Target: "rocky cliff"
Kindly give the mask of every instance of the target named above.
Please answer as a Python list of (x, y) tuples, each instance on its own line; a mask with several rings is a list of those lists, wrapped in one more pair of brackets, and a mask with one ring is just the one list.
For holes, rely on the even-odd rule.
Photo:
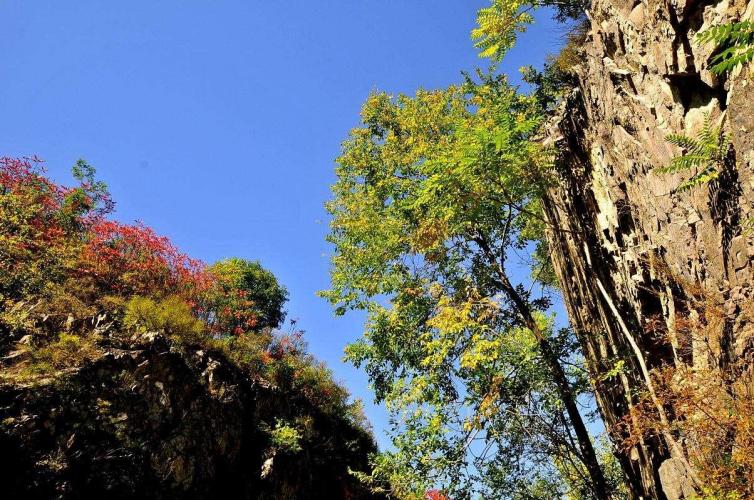
[[(695, 442), (673, 425), (679, 411), (659, 394), (656, 372), (666, 367), (686, 367), (718, 373), (726, 381), (742, 379), (749, 372), (754, 346), (754, 316), (750, 313), (754, 281), (754, 240), (745, 225), (754, 215), (754, 83), (748, 66), (718, 78), (707, 69), (713, 46), (696, 43), (695, 34), (712, 25), (753, 18), (754, 2), (739, 0), (595, 0), (589, 12), (590, 29), (577, 85), (548, 135), (559, 151), (557, 166), (562, 184), (550, 192), (546, 212), (552, 226), (548, 235), (570, 320), (580, 336), (596, 383), (598, 403), (612, 436), (635, 498), (690, 498), (703, 484), (689, 456)], [(717, 181), (680, 193), (672, 191), (688, 174), (661, 175), (655, 169), (667, 165), (680, 151), (665, 140), (668, 133), (694, 134), (701, 128), (706, 114), (721, 121), (732, 138), (731, 158)], [(640, 433), (634, 410), (644, 399), (654, 406), (659, 423), (657, 433)]]
[[(3, 383), (0, 387), (0, 456), (4, 462), (0, 470), (3, 498), (140, 498), (147, 499), (204, 498), (291, 499), (350, 499), (371, 498), (347, 470), (367, 470), (367, 454), (375, 449), (371, 436), (343, 416), (325, 414), (300, 394), (286, 393), (249, 377), (221, 353), (178, 345), (161, 335), (145, 335), (131, 341), (101, 346), (98, 357), (80, 366), (26, 383)], [(270, 430), (278, 419), (289, 421), (307, 420), (298, 451), (278, 450), (270, 441)]]

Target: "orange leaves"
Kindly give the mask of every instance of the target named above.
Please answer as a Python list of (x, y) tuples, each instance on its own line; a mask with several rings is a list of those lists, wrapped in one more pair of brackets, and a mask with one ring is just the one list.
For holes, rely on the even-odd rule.
[(636, 402), (620, 426), (625, 438), (622, 444), (628, 450), (646, 438), (667, 433), (674, 436), (681, 442), (705, 490), (714, 493), (726, 492), (739, 494), (741, 498), (751, 498), (754, 494), (754, 418), (754, 397), (750, 391), (754, 378), (750, 371), (733, 369), (727, 375), (716, 366), (709, 368), (682, 365), (655, 370), (653, 374), (657, 398), (664, 407), (672, 410), (674, 419), (667, 425), (662, 423), (653, 404), (645, 397)]

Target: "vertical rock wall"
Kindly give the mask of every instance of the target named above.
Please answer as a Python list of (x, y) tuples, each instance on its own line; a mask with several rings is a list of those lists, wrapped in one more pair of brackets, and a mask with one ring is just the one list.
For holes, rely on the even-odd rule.
[[(747, 366), (754, 349), (754, 328), (748, 312), (754, 291), (754, 239), (744, 226), (754, 215), (754, 81), (751, 66), (725, 77), (714, 77), (706, 65), (713, 47), (697, 44), (694, 34), (714, 24), (754, 18), (754, 1), (656, 0), (594, 0), (590, 14), (591, 30), (577, 90), (569, 97), (559, 119), (548, 133), (560, 154), (557, 166), (563, 183), (551, 191), (546, 210), (552, 225), (548, 237), (572, 325), (579, 333), (596, 382), (598, 403), (615, 442), (622, 443), (631, 424), (628, 410), (653, 389), (650, 374), (654, 368), (684, 364), (691, 366), (728, 365)], [(646, 437), (633, 446), (619, 446), (620, 458), (636, 498), (689, 498), (698, 480), (689, 463), (683, 436), (666, 433)], [(671, 192), (688, 174), (662, 175), (654, 169), (668, 164), (680, 151), (664, 139), (670, 132), (695, 136), (708, 112), (714, 120), (722, 120), (732, 137), (735, 158), (716, 182), (680, 194)], [(701, 298), (724, 317), (718, 325), (710, 325), (696, 306)], [(679, 323), (705, 325), (704, 340), (712, 351), (702, 349), (699, 338)], [(672, 407), (660, 417), (672, 421)]]

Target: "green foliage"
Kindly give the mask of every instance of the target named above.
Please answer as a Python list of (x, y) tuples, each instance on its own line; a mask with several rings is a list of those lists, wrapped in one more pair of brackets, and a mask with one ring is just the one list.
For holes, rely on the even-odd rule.
[[(0, 270), (0, 300), (15, 299), (41, 293), (49, 282), (61, 280), (76, 251), (77, 235), (68, 228), (60, 225), (60, 197), (56, 189), (38, 173), (36, 165), (16, 160), (4, 159), (6, 163), (2, 165), (8, 172), (0, 184)], [(53, 233), (60, 236), (53, 239)]]
[(557, 54), (546, 58), (542, 71), (538, 71), (532, 66), (528, 66), (521, 69), (523, 79), (534, 87), (532, 94), (545, 112), (551, 112), (567, 93), (577, 86), (578, 82), (575, 68), (580, 65), (583, 60), (583, 48), (586, 41), (589, 28), (589, 19), (584, 19), (572, 26), (566, 34), (566, 42)]
[[(283, 333), (273, 331), (283, 320), (287, 292), (274, 276), (257, 262), (229, 258), (209, 267), (181, 253), (170, 241), (143, 225), (128, 225), (109, 220), (104, 216), (112, 207), (104, 184), (96, 180), (94, 169), (81, 159), (72, 170), (79, 184), (71, 188), (58, 185), (46, 178), (36, 160), (0, 158), (0, 343), (0, 356), (6, 359), (1, 376), (27, 381), (79, 366), (101, 355), (100, 345), (121, 338), (121, 333), (163, 332), (179, 344), (211, 350), (242, 369), (249, 378), (265, 386), (276, 386), (299, 405), (358, 429), (367, 429), (360, 402), (349, 403), (349, 393), (333, 380), (332, 372), (308, 354), (300, 332)], [(281, 437), (291, 436), (281, 429)]]
[(754, 21), (742, 21), (714, 26), (697, 34), (697, 40), (701, 43), (713, 43), (717, 50), (710, 60), (711, 65), (710, 70), (716, 74), (723, 74), (730, 71), (743, 64), (750, 62), (754, 57)]
[(609, 379), (617, 376), (625, 371), (625, 360), (621, 359), (618, 359), (611, 368), (604, 373), (598, 379), (603, 382), (609, 380)]
[(196, 342), (206, 331), (204, 323), (195, 317), (186, 301), (176, 296), (170, 296), (159, 300), (155, 300), (147, 297), (135, 296), (130, 299), (126, 306), (123, 322), (125, 326), (144, 332), (164, 332), (174, 337)]
[(40, 347), (26, 346), (22, 348), (28, 356), (25, 363), (17, 367), (4, 371), (3, 378), (19, 381), (25, 381), (41, 376), (49, 376), (60, 370), (78, 366), (88, 360), (94, 359), (100, 352), (96, 345), (96, 336), (83, 336), (66, 333), (61, 333), (52, 341)]
[(271, 361), (269, 354), (269, 349), (272, 339), (272, 335), (266, 331), (253, 334), (233, 336), (227, 335), (214, 338), (210, 338), (205, 341), (208, 345), (220, 351), (237, 366), (241, 367), (252, 377), (266, 377), (269, 370), (268, 366)]
[(700, 185), (706, 184), (717, 179), (729, 158), (731, 144), (729, 136), (723, 131), (722, 126), (713, 126), (710, 114), (706, 114), (702, 129), (696, 137), (691, 137), (679, 134), (672, 134), (667, 136), (667, 141), (677, 146), (683, 150), (683, 154), (672, 159), (669, 165), (658, 169), (659, 173), (670, 174), (695, 169), (695, 173), (688, 179), (675, 188), (674, 191), (679, 192), (686, 191)]
[[(571, 332), (554, 330), (546, 296), (534, 297), (524, 286), (514, 286), (537, 325), (537, 335), (522, 322), (521, 310), (508, 295), (506, 270), (509, 254), (533, 252), (545, 231), (539, 198), (552, 181), (551, 154), (534, 140), (543, 116), (535, 98), (518, 94), (503, 77), (481, 76), (481, 81), (437, 91), (420, 91), (413, 97), (372, 93), (362, 110), (363, 126), (352, 130), (337, 164), (333, 200), (326, 205), (333, 217), (329, 239), (335, 246), (331, 274), (332, 288), (324, 293), (340, 314), (351, 308), (367, 310), (368, 320), (364, 337), (346, 349), (346, 359), (366, 369), (378, 400), (385, 402), (391, 416), (393, 450), (374, 458), (373, 487), (387, 489), (399, 497), (415, 497), (432, 488), (440, 488), (452, 497), (514, 495), (539, 476), (566, 481), (555, 466), (556, 460), (578, 460), (560, 397), (540, 348), (543, 336), (558, 358), (579, 362)], [(586, 389), (576, 373), (569, 378), (577, 393)]]
[(714, 490), (715, 489), (704, 488), (700, 495), (693, 497), (692, 500), (741, 500), (742, 496), (736, 492), (729, 492)]
[(97, 211), (101, 213), (105, 213), (111, 211), (113, 207), (106, 184), (102, 181), (96, 179), (96, 169), (84, 160), (79, 158), (72, 168), (72, 175), (79, 182), (79, 186), (71, 190), (65, 195), (63, 205), (63, 211), (69, 224), (74, 222), (79, 217), (83, 216), (92, 211)]
[(275, 426), (270, 432), (270, 437), (273, 448), (278, 452), (282, 453), (293, 454), (300, 452), (302, 449), (300, 444), (302, 436), (298, 429), (277, 418)]
[(275, 328), (281, 325), (285, 318), (284, 304), (287, 300), (287, 291), (270, 271), (263, 268), (259, 262), (235, 258), (229, 258), (218, 262), (209, 267), (209, 272), (214, 278), (213, 284), (202, 299), (202, 315), (214, 332), (222, 334), (241, 334), (247, 331), (259, 331), (266, 328)]
[(534, 19), (530, 12), (534, 7), (531, 1), (517, 1), (493, 0), (490, 6), (479, 10), (477, 16), (477, 27), (470, 33), (475, 42), (474, 46), (480, 51), (480, 57), (488, 57), (499, 62), (515, 43), (518, 33), (525, 31), (527, 25), (531, 24)]
[(534, 21), (533, 12), (537, 9), (543, 7), (556, 7), (556, 19), (560, 22), (582, 18), (591, 1), (587, 0), (491, 0), (491, 5), (479, 10), (477, 16), (477, 26), (471, 33), (472, 38), (475, 42), (475, 47), (480, 50), (480, 56), (489, 58), (499, 62), (515, 44), (518, 34), (526, 30), (527, 26)]

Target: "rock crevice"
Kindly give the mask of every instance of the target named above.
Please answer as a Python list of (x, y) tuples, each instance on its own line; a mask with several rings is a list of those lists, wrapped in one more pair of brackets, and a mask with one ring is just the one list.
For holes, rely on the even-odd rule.
[[(556, 164), (561, 183), (549, 192), (545, 205), (550, 248), (572, 325), (579, 335), (592, 374), (608, 373), (619, 361), (624, 368), (615, 377), (596, 381), (597, 402), (615, 442), (621, 444), (631, 431), (631, 408), (638, 403), (640, 393), (652, 395), (652, 370), (682, 364), (694, 367), (720, 363), (746, 370), (743, 353), (750, 352), (754, 337), (753, 325), (739, 313), (751, 301), (754, 276), (754, 240), (743, 224), (754, 216), (754, 166), (752, 160), (754, 97), (749, 67), (723, 78), (713, 75), (706, 66), (713, 47), (695, 43), (695, 33), (714, 24), (737, 21), (751, 15), (754, 2), (741, 1), (645, 0), (629, 3), (616, 0), (595, 0), (590, 11), (591, 27), (583, 66), (579, 68), (579, 85), (567, 99), (548, 135), (560, 154)], [(636, 498), (687, 498), (698, 485), (685, 452), (687, 445), (680, 436), (660, 432), (628, 447), (619, 446), (617, 452)], [(731, 159), (717, 181), (680, 194), (673, 190), (688, 174), (663, 175), (656, 172), (680, 152), (665, 139), (669, 133), (693, 135), (701, 128), (706, 113), (722, 122), (732, 137)], [(702, 351), (698, 340), (677, 325), (702, 320), (693, 303), (701, 296), (724, 315), (713, 343), (717, 357)], [(672, 409), (658, 402), (659, 417), (672, 419)]]

